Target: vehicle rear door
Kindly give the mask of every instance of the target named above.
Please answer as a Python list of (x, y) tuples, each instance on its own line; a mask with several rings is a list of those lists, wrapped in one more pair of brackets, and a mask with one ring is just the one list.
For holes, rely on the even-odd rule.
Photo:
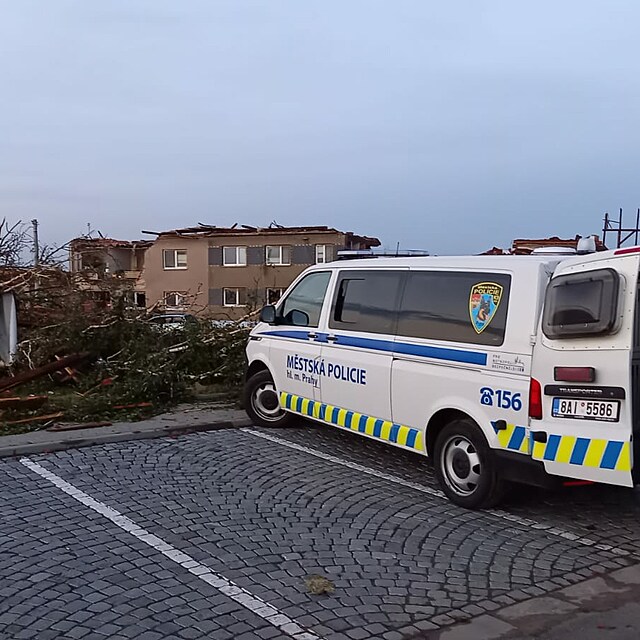
[(634, 329), (638, 272), (638, 254), (617, 257), (611, 252), (604, 260), (592, 256), (581, 261), (572, 260), (560, 264), (548, 286), (539, 337), (534, 349), (532, 377), (540, 383), (542, 394), (542, 419), (531, 419), (532, 458), (543, 462), (547, 472), (556, 475), (632, 487), (634, 416), (633, 403), (638, 383), (637, 362), (632, 368), (632, 355), (638, 347), (638, 331)]

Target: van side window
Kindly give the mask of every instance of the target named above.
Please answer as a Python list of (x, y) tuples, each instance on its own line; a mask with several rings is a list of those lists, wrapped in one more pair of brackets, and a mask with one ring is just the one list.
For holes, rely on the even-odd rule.
[(345, 271), (340, 274), (328, 327), (336, 329), (377, 333), (393, 333), (395, 328), (398, 300), (401, 285), (404, 272), (394, 271)]
[(279, 307), (279, 324), (294, 324), (292, 320), (294, 311), (303, 312), (308, 318), (308, 322), (301, 326), (317, 327), (325, 295), (330, 278), (330, 272), (316, 272), (308, 275), (298, 282), (295, 287), (291, 290)]
[(473, 272), (414, 271), (409, 274), (400, 308), (398, 330), (400, 336), (476, 344), (499, 346), (503, 344), (504, 340), (510, 290), (511, 276), (505, 274)]
[(610, 334), (616, 323), (618, 308), (619, 276), (615, 270), (607, 268), (592, 271), (562, 275), (552, 279), (546, 293), (542, 329), (547, 338), (555, 339)]

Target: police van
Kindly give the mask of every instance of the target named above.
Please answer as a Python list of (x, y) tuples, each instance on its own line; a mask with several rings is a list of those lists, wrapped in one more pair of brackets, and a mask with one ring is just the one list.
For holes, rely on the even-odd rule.
[(445, 495), (461, 506), (479, 509), (497, 504), (511, 481), (550, 486), (568, 478), (632, 487), (639, 482), (638, 450), (640, 417), (640, 316), (637, 312), (640, 246), (571, 257), (557, 255), (387, 258), (341, 261), (309, 267), (287, 290), (277, 306), (265, 306), (249, 338), (245, 406), (255, 425), (286, 426), (299, 415), (430, 457)]

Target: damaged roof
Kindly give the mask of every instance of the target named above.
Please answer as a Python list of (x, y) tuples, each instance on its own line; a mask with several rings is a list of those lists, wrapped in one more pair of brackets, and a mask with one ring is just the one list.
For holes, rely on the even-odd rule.
[[(562, 239), (557, 236), (541, 239), (514, 239), (512, 245), (512, 253), (528, 253), (537, 248), (548, 247), (563, 247), (576, 248), (578, 241), (583, 237), (577, 234), (573, 239)], [(594, 236), (597, 251), (601, 251), (606, 250), (606, 247), (597, 235)]]
[(344, 233), (349, 239), (361, 242), (373, 247), (381, 246), (380, 239), (373, 237), (363, 236), (350, 232), (343, 232), (329, 226), (294, 226), (288, 227), (272, 224), (267, 227), (259, 227), (247, 225), (234, 225), (230, 227), (220, 227), (213, 225), (206, 225), (201, 223), (196, 226), (158, 232), (148, 231), (142, 231), (142, 233), (164, 237), (170, 236), (189, 237), (195, 238), (200, 237), (213, 237), (219, 235), (254, 235), (271, 234), (275, 235), (300, 234), (326, 234), (335, 233), (340, 234)]
[(131, 241), (100, 237), (101, 238), (91, 238), (79, 237), (70, 241), (70, 248), (75, 249), (85, 249), (94, 248), (98, 249), (115, 248), (129, 248), (131, 249), (146, 248), (150, 247), (153, 243), (152, 241), (146, 240)]

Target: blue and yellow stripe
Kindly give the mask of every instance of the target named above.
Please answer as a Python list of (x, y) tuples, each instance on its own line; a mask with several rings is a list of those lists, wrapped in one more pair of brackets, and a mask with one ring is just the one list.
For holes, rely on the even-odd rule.
[(496, 426), (497, 422), (493, 422), (492, 425), (496, 433), (499, 444), (501, 448), (526, 454), (530, 454), (530, 440), (527, 431), (525, 427), (512, 424), (507, 424), (505, 429), (498, 430)]
[(630, 445), (628, 441), (612, 441), (565, 435), (549, 435), (546, 443), (531, 441), (526, 427), (508, 423), (504, 429), (498, 429), (494, 421), (492, 425), (496, 434), (500, 447), (504, 449), (532, 455), (532, 459), (603, 469), (621, 471), (631, 471)]
[(532, 458), (540, 460), (594, 468), (629, 472), (631, 469), (630, 441), (613, 441), (580, 437), (567, 435), (557, 435), (553, 434), (548, 436), (547, 443), (533, 442)]
[(423, 432), (417, 429), (366, 415), (285, 392), (280, 392), (280, 404), (284, 409), (336, 426), (363, 434), (382, 441), (398, 445), (419, 452), (424, 452)]
[[(631, 470), (630, 441), (612, 441), (571, 436), (550, 435), (546, 443), (532, 441), (526, 427), (508, 423), (505, 429), (496, 429), (496, 423), (492, 423), (501, 448), (531, 455), (534, 459), (602, 469), (627, 472)], [(280, 392), (280, 404), (284, 409), (322, 422), (363, 434), (381, 441), (401, 446), (420, 453), (425, 451), (424, 436), (421, 430), (370, 416), (289, 393)]]

